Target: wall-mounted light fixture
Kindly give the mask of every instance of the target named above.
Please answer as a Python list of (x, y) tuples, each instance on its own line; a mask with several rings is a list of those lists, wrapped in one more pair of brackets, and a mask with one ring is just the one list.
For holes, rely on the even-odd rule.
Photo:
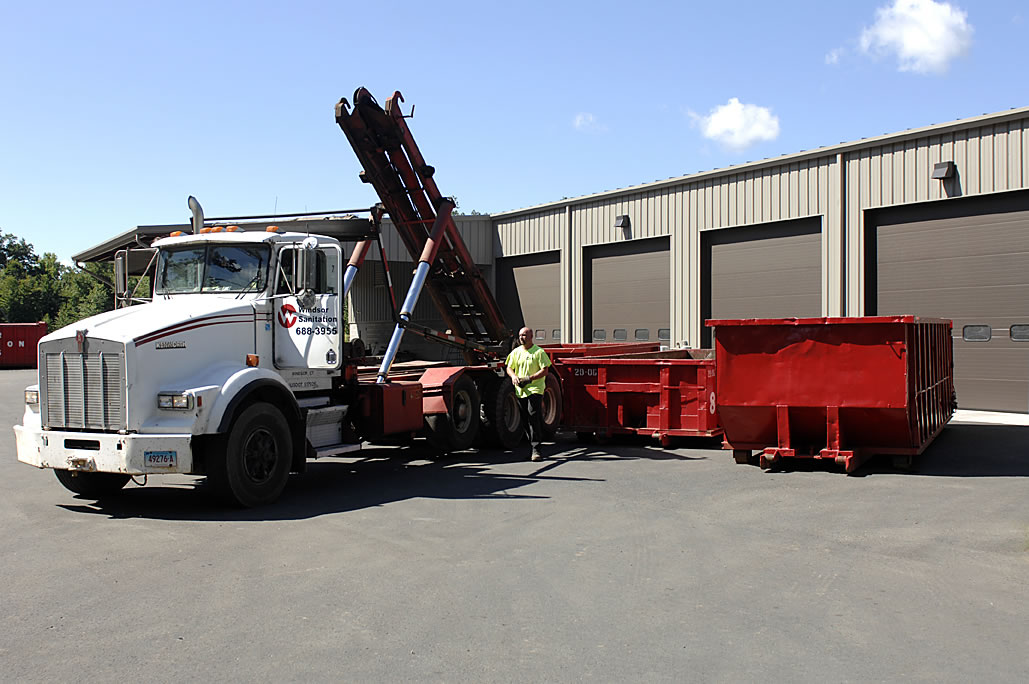
[(624, 239), (631, 239), (631, 226), (630, 217), (627, 215), (618, 215), (615, 220), (615, 228), (621, 229)]
[(934, 164), (931, 178), (935, 180), (942, 180), (951, 178), (955, 175), (956, 169), (955, 163), (952, 161), (945, 161)]

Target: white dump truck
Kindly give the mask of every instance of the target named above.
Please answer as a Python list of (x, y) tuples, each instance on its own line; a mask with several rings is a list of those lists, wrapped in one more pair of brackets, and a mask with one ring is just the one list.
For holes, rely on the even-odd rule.
[[(347, 263), (339, 239), (270, 228), (261, 232), (206, 222), (198, 202), (190, 197), (191, 230), (161, 238), (147, 246), (152, 289), (147, 303), (119, 308), (46, 335), (38, 345), (39, 383), (26, 389), (24, 421), (15, 428), (19, 461), (55, 471), (60, 482), (73, 492), (96, 497), (117, 493), (132, 477), (169, 473), (203, 474), (228, 501), (248, 507), (272, 502), (281, 494), (291, 472), (303, 471), (308, 458), (340, 454), (359, 448), (362, 440), (426, 435), (442, 450), (460, 450), (482, 440), (509, 447), (522, 438), (521, 415), (500, 363), (512, 340), (485, 280), (471, 260), (451, 216), (455, 203), (441, 196), (399, 110), (400, 93), (390, 98), (384, 111), (363, 87), (355, 93), (353, 110), (345, 99), (336, 106), (336, 118), (366, 170), (361, 179), (373, 184), (384, 204), (371, 209)], [(369, 248), (379, 241), (379, 219), (388, 212), (404, 243), (418, 263), (411, 287), (396, 313), (396, 330), (377, 368), (362, 367), (360, 345), (344, 342), (343, 301)], [(464, 365), (392, 366), (405, 330), (453, 347), (463, 353)], [(410, 319), (423, 287), (441, 311), (446, 330), (431, 330)], [(560, 388), (555, 378), (548, 387), (545, 414), (547, 429), (556, 429), (561, 407)], [(115, 258), (119, 294), (126, 289), (130, 252)]]

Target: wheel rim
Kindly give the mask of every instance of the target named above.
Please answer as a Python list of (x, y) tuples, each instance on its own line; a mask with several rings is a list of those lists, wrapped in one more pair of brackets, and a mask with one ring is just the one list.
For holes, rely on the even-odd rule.
[(452, 415), (454, 430), (459, 434), (467, 431), (470, 427), (472, 423), (474, 415), (471, 396), (467, 390), (461, 390), (454, 393), (453, 400)]
[(258, 428), (251, 433), (244, 444), (243, 453), (243, 467), (247, 478), (256, 484), (262, 484), (270, 480), (275, 470), (278, 460), (278, 449), (276, 441), (272, 433), (267, 428)]
[(557, 422), (557, 404), (554, 393), (547, 388), (544, 393), (542, 403), (542, 422), (546, 425), (551, 425)]
[(509, 432), (514, 432), (519, 428), (521, 417), (518, 402), (513, 392), (505, 397), (503, 405), (502, 414), (503, 422), (505, 429)]

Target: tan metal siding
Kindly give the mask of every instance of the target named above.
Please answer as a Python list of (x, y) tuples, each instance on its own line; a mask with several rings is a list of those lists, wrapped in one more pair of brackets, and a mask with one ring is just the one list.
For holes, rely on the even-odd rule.
[[(482, 266), (492, 265), (494, 258), (494, 230), (490, 216), (455, 216), (454, 219), (460, 234), (476, 264)], [(391, 220), (387, 217), (383, 219), (381, 233), (383, 245), (388, 261), (401, 260), (414, 261), (402, 242)], [(377, 247), (372, 246), (365, 259), (379, 262), (380, 258)], [(349, 258), (355, 243), (349, 242), (343, 245), (345, 258)]]
[[(633, 240), (670, 234), (673, 341), (698, 338), (700, 327), (700, 232), (715, 229), (730, 229), (808, 217), (820, 217), (823, 228), (821, 259), (822, 315), (860, 314), (864, 305), (864, 223), (866, 210), (1025, 188), (1029, 182), (1029, 113), (1022, 109), (800, 153), (772, 160), (604, 193), (497, 216), (498, 254), (512, 255), (559, 248), (562, 252), (564, 318), (573, 331), (581, 330), (584, 317), (582, 251), (589, 246), (622, 242), (623, 236), (613, 227), (615, 215), (630, 215)], [(940, 161), (955, 161), (958, 179), (950, 185), (931, 180), (932, 167)]]
[(560, 207), (543, 212), (523, 215), (510, 219), (499, 219), (493, 222), (497, 238), (497, 256), (513, 256), (560, 249), (560, 234), (564, 230), (565, 216), (564, 208)]

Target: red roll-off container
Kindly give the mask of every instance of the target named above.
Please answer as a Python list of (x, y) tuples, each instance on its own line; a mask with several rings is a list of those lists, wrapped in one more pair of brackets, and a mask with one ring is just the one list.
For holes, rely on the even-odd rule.
[(559, 357), (554, 366), (560, 378), (563, 391), (562, 428), (577, 432), (594, 432), (605, 435), (626, 434), (651, 435), (667, 446), (673, 437), (720, 436), (721, 430), (715, 410), (715, 363), (710, 351), (682, 349), (610, 356), (589, 356)]
[(36, 323), (0, 323), (0, 367), (10, 368), (21, 367), (37, 367), (38, 363), (37, 347), (40, 338), (47, 334), (47, 325), (44, 321)]
[(806, 456), (834, 460), (851, 472), (871, 454), (895, 454), (904, 462), (923, 451), (950, 420), (955, 405), (951, 321), (910, 316), (882, 316), (855, 318), (811, 318), (711, 320), (706, 323), (715, 329), (718, 410), (728, 446), (740, 462), (750, 457), (750, 450), (761, 450), (761, 467), (769, 467), (782, 458)]

